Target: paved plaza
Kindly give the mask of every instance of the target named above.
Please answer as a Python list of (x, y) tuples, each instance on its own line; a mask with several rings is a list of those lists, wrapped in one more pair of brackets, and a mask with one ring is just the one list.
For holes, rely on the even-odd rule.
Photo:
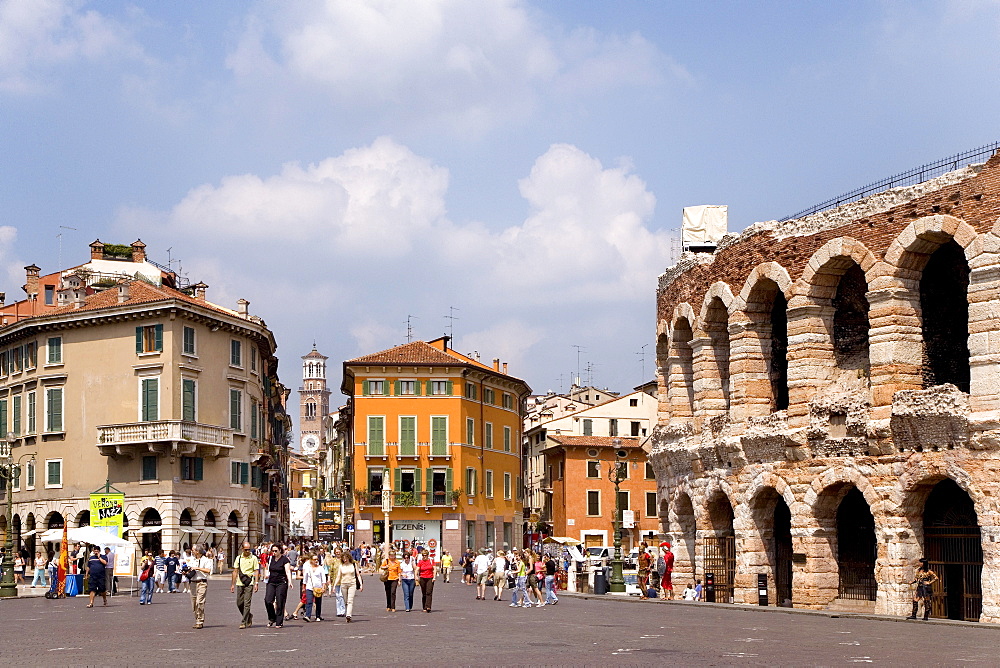
[(0, 602), (5, 628), (0, 637), (0, 652), (4, 665), (116, 665), (135, 664), (262, 665), (334, 665), (396, 663), (411, 665), (730, 665), (834, 666), (852, 664), (895, 666), (963, 665), (996, 665), (1000, 629), (990, 626), (892, 621), (678, 602), (645, 603), (614, 598), (587, 598), (564, 595), (557, 606), (532, 609), (510, 608), (506, 602), (476, 601), (474, 587), (437, 582), (434, 613), (402, 612), (386, 613), (381, 582), (369, 577), (356, 602), (352, 624), (335, 617), (331, 599), (322, 623), (287, 622), (281, 630), (267, 629), (262, 590), (255, 597), (255, 626), (249, 630), (238, 630), (239, 618), (227, 581), (213, 579), (209, 587), (206, 628), (194, 631), (188, 594), (157, 594), (151, 606), (138, 606), (136, 597), (116, 596), (107, 608), (85, 609), (85, 598), (49, 600), (34, 598)]

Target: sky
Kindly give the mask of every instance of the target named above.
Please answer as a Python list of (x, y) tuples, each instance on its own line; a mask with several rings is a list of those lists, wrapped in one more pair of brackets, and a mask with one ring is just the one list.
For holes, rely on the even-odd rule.
[(0, 292), (23, 299), (24, 266), (35, 262), (46, 272), (86, 262), (92, 240), (127, 244), (141, 237), (151, 258), (209, 286), (209, 300), (231, 307), (243, 296), (276, 334), (282, 382), (297, 389), (301, 357), (315, 344), (330, 358), (330, 380), (339, 385), (341, 361), (406, 342), (408, 319), (415, 340), (453, 333), (456, 350), (503, 360), (537, 392), (566, 390), (573, 377), (624, 392), (654, 375), (656, 277), (674, 261), (683, 206), (726, 203), (730, 231), (784, 216), (882, 177), (1000, 139), (1000, 1), (920, 2), (724, 2), (416, 0), (93, 2), (62, 0), (0, 0)]

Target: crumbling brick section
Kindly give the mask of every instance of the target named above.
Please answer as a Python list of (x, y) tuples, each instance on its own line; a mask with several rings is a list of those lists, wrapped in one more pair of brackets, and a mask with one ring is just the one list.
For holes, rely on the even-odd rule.
[(938, 248), (930, 257), (924, 269), (920, 283), (920, 301), (922, 316), (923, 349), (922, 372), (924, 388), (950, 383), (967, 394), (970, 389), (970, 355), (968, 345), (969, 329), (968, 325), (969, 313), (968, 299), (969, 269), (963, 250), (953, 239)]

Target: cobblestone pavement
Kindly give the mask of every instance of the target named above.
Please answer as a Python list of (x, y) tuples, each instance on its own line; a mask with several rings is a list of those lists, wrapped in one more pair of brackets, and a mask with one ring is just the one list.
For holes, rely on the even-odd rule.
[(4, 629), (0, 636), (0, 660), (5, 665), (115, 665), (234, 664), (327, 665), (402, 663), (409, 665), (729, 665), (836, 666), (854, 664), (891, 666), (996, 665), (1000, 629), (832, 617), (684, 603), (648, 603), (563, 596), (558, 605), (532, 609), (510, 608), (507, 601), (475, 601), (475, 587), (437, 582), (434, 613), (403, 612), (401, 590), (396, 614), (386, 613), (381, 583), (370, 577), (356, 601), (354, 619), (350, 625), (335, 617), (331, 598), (322, 623), (286, 622), (283, 630), (267, 629), (262, 590), (254, 596), (254, 628), (239, 631), (239, 617), (227, 582), (215, 578), (209, 585), (206, 628), (195, 631), (188, 594), (157, 594), (151, 606), (139, 606), (136, 598), (115, 597), (107, 608), (86, 609), (84, 597), (51, 601), (40, 598), (0, 601)]

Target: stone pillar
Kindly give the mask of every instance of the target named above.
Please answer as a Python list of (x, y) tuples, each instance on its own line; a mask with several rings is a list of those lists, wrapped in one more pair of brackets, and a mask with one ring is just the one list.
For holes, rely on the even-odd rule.
[(727, 413), (727, 408), (717, 361), (715, 348), (712, 339), (703, 333), (699, 333), (691, 342), (693, 353), (693, 372), (695, 403), (694, 415), (697, 425), (703, 425), (709, 418)]
[(738, 314), (731, 319), (729, 327), (730, 344), (731, 415), (734, 422), (746, 422), (748, 417), (769, 415), (772, 411), (771, 383), (762, 344), (770, 345), (770, 323), (753, 324), (744, 314)]
[(883, 262), (877, 266), (879, 275), (870, 281), (867, 296), (869, 302), (871, 379), (872, 387), (872, 419), (889, 419), (891, 412), (892, 397), (896, 391), (907, 389), (920, 389), (922, 385), (922, 357), (923, 351), (919, 297), (919, 271), (898, 269), (896, 277), (890, 274), (891, 268)]
[(984, 252), (970, 260), (969, 313), (970, 385), (970, 408), (973, 413), (986, 413), (986, 419), (1000, 409), (1000, 254), (1000, 238), (991, 234), (983, 237)]
[(803, 296), (796, 296), (790, 302), (787, 310), (788, 320), (788, 371), (789, 405), (787, 412), (789, 427), (798, 428), (808, 426), (809, 414), (809, 401), (819, 390), (830, 383), (835, 362), (833, 349), (832, 332), (833, 309), (829, 306), (824, 306)]

